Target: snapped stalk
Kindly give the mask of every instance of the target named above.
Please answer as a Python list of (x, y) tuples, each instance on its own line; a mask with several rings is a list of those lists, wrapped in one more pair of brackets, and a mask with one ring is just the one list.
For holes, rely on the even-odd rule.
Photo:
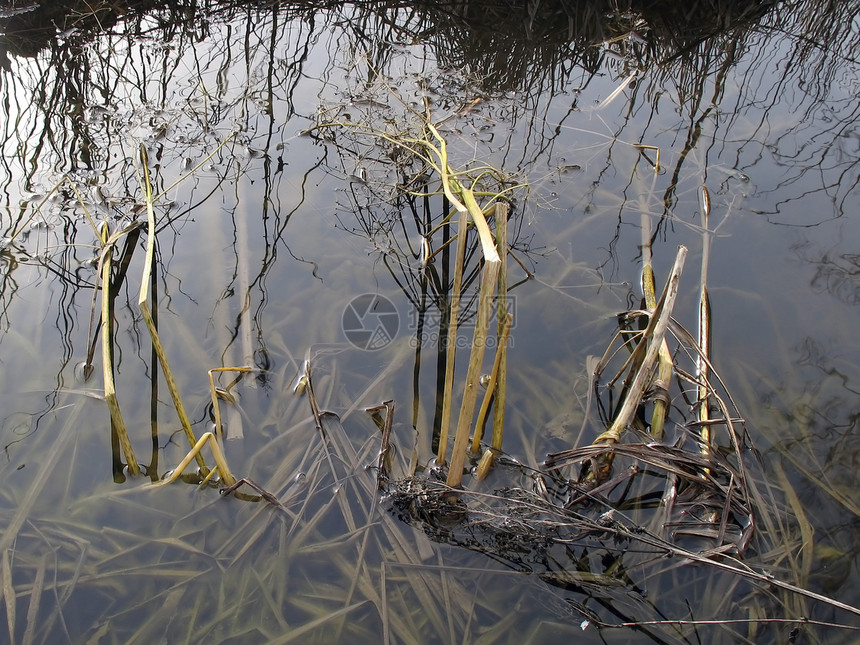
[(459, 308), (466, 249), (468, 217), (466, 211), (460, 211), (458, 220), (457, 245), (451, 299), (449, 310), (449, 320), (446, 353), (446, 367), (442, 407), (440, 434), (437, 458), (437, 463), (440, 467), (446, 464), (448, 440), (452, 406), (454, 373), (458, 327)]
[(654, 366), (671, 320), (671, 314), (678, 294), (680, 277), (687, 254), (687, 247), (679, 246), (674, 265), (660, 299), (643, 334), (642, 339), (634, 352), (635, 355), (645, 354), (640, 361), (634, 361), (638, 366), (628, 388), (621, 410), (617, 414), (609, 429), (597, 437), (593, 443), (618, 443), (640, 404), (646, 388), (651, 379)]
[[(669, 387), (674, 367), (672, 358), (668, 343), (664, 337), (659, 349), (657, 371), (650, 387), (654, 393), (654, 404), (650, 432), (657, 440), (662, 440), (664, 433), (665, 421), (670, 401), (669, 394)], [(643, 266), (642, 285), (646, 309), (653, 315), (657, 305), (656, 294), (656, 286), (652, 263), (650, 228), (650, 220), (648, 214), (643, 212), (642, 217), (642, 242)]]
[(489, 325), (493, 298), (496, 290), (501, 261), (484, 214), (470, 188), (458, 185), (465, 204), (479, 233), (484, 259), (477, 313), (470, 357), (464, 390), (448, 475), (446, 482), (449, 487), (457, 487), (461, 484), (470, 430), (474, 416)]
[[(218, 472), (220, 472), (222, 481), (226, 487), (235, 485), (237, 481), (235, 477), (230, 470), (227, 463), (226, 458), (214, 433), (206, 431), (192, 447), (185, 457), (168, 477), (160, 481), (157, 485), (169, 484), (177, 480), (185, 469), (193, 459), (199, 459), (203, 446), (209, 441)], [(208, 481), (212, 473), (208, 473), (204, 481)]]
[[(166, 357), (166, 353), (162, 344), (147, 301), (151, 271), (154, 259), (155, 236), (156, 232), (152, 190), (145, 147), (141, 144), (140, 151), (140, 161), (142, 168), (142, 187), (144, 192), (147, 216), (147, 236), (146, 253), (139, 294), (138, 304), (148, 330), (150, 334), (154, 349), (157, 355), (170, 393), (182, 427), (190, 446), (194, 446), (197, 442), (179, 393), (178, 388)], [(209, 473), (204, 459), (198, 450), (195, 455), (198, 464), (204, 474)]]
[(110, 413), (112, 426), (117, 436), (131, 475), (136, 475), (140, 474), (140, 468), (135, 456), (121, 412), (116, 393), (113, 375), (113, 364), (112, 313), (110, 289), (110, 282), (112, 249), (106, 224), (99, 232), (104, 249), (101, 259), (102, 304), (102, 358), (105, 400)]
[[(504, 348), (508, 337), (511, 324), (513, 320), (513, 314), (507, 313), (505, 320), (505, 324), (502, 331), (498, 336), (499, 342), (482, 404), (479, 411), (471, 446), (471, 452), (476, 455), (480, 449), (480, 444), (482, 437), (482, 429), (488, 413), (490, 405), (494, 395), (497, 391), (499, 383), (499, 372)], [(499, 439), (499, 445), (496, 445), (494, 432), (493, 437), (493, 448), (500, 449), (501, 447)]]

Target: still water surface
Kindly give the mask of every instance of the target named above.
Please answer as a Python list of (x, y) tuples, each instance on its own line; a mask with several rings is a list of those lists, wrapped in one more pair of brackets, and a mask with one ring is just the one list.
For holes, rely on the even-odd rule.
[[(220, 3), (60, 21), (43, 43), (13, 22), (37, 12), (7, 13), (0, 80), (2, 110), (0, 372), (0, 517), (6, 637), (33, 642), (383, 642), (536, 642), (573, 637), (588, 642), (699, 642), (695, 633), (663, 626), (596, 630), (582, 606), (615, 624), (645, 620), (759, 618), (748, 584), (698, 574), (637, 582), (635, 593), (578, 577), (551, 580), (526, 556), (516, 564), (433, 541), (377, 507), (373, 470), (380, 433), (363, 409), (396, 400), (394, 438), (400, 472), (430, 463), (437, 416), (439, 293), (425, 267), (421, 239), (444, 213), (441, 196), (406, 198), (394, 188), (413, 169), (394, 149), (349, 128), (310, 128), (352, 121), (395, 133), (413, 130), (427, 109), (448, 141), (452, 167), (489, 164), (503, 171), (513, 196), (509, 239), (519, 262), (508, 267), (515, 321), (509, 358), (506, 451), (527, 465), (599, 433), (597, 419), (585, 419), (589, 356), (602, 354), (615, 330), (615, 313), (638, 305), (643, 214), (653, 232), (654, 265), (661, 283), (681, 243), (691, 249), (675, 317), (695, 330), (702, 243), (700, 186), (707, 186), (711, 200), (709, 286), (714, 314), (712, 359), (743, 414), (773, 486), (794, 491), (782, 501), (796, 536), (803, 587), (860, 606), (856, 428), (860, 351), (857, 336), (860, 145), (860, 5), (809, 0), (711, 8), (696, 2), (686, 18), (665, 9), (569, 9), (561, 2), (533, 15), (464, 3), (461, 13), (374, 3), (328, 8)], [(126, 476), (103, 397), (96, 227), (106, 221), (112, 233), (143, 217), (138, 149), (149, 155), (158, 230), (154, 275), (148, 287), (162, 341), (197, 436), (211, 428), (208, 370), (250, 364), (258, 370), (230, 388), (227, 453), (232, 470), (271, 491), (288, 511), (219, 496), (215, 488), (147, 486), (177, 465), (188, 450), (138, 307), (146, 236), (116, 246), (113, 353), (117, 396), (137, 456), (150, 478)], [(344, 331), (344, 312), (363, 294), (383, 295), (395, 310), (396, 329), (379, 322), (375, 352), (357, 346)], [(320, 404), (344, 421), (338, 451), (324, 449), (308, 403), (293, 387), (310, 357)], [(737, 625), (700, 632), (708, 642), (783, 642), (794, 625)], [(858, 623), (819, 602), (775, 607), (769, 617)], [(807, 627), (802, 642), (852, 642), (845, 630)], [(94, 375), (83, 379), (89, 347), (95, 347)]]

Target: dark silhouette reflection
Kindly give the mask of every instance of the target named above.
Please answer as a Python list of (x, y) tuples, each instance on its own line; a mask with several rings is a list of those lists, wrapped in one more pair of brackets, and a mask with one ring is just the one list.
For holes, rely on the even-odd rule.
[[(633, 127), (632, 122), (657, 122), (661, 106), (668, 111), (667, 94), (683, 108), (671, 127), (686, 144), (671, 164), (671, 177), (663, 189), (664, 216), (678, 203), (677, 191), (691, 173), (702, 176), (701, 167), (684, 172), (689, 155), (742, 128), (748, 143), (739, 147), (734, 170), (739, 177), (748, 172), (768, 134), (759, 109), (749, 115), (753, 127), (744, 125), (750, 101), (775, 103), (790, 86), (798, 87), (802, 95), (796, 109), (810, 122), (823, 109), (841, 63), (855, 56), (849, 47), (853, 1), (835, 6), (818, 0), (787, 2), (691, 2), (681, 10), (674, 2), (632, 2), (624, 3), (508, 2), (403, 3), (359, 2), (341, 8), (338, 3), (324, 15), (344, 28), (352, 51), (366, 57), (374, 69), (384, 71), (394, 56), (410, 43), (425, 42), (440, 66), (470, 80), (473, 91), (496, 97), (514, 92), (522, 106), (547, 118), (548, 92), (573, 92), (570, 111), (552, 124), (556, 132), (535, 123), (523, 122), (534, 142), (524, 160), (552, 149), (559, 133), (582, 108), (576, 95), (605, 73), (628, 82), (626, 117), (610, 131), (613, 138), (652, 144), (656, 134)], [(80, 2), (34, 4), (28, 11), (8, 10), (5, 19), (5, 57), (33, 56), (47, 48), (51, 57), (33, 71), (39, 79), (34, 103), (44, 115), (35, 126), (45, 133), (44, 142), (30, 142), (27, 157), (38, 159), (45, 144), (61, 159), (76, 159), (82, 167), (100, 173), (100, 163), (90, 157), (104, 147), (95, 141), (97, 121), (115, 119), (111, 107), (116, 85), (99, 87), (97, 61), (82, 52), (104, 31), (169, 43), (180, 52), (207, 38), (212, 24), (265, 16), (281, 23), (304, 16), (310, 26), (322, 4), (296, 2), (280, 7), (214, 0), (210, 2), (120, 2), (87, 11)], [(843, 131), (858, 116), (856, 102), (828, 107), (831, 125), (813, 134), (809, 144), (798, 145), (796, 129), (768, 144), (768, 150), (787, 171), (765, 210), (774, 222), (798, 224), (795, 217), (782, 214), (797, 197), (794, 186), (808, 182), (811, 169), (828, 165), (817, 186), (805, 189), (833, 194), (837, 207), (832, 217), (840, 217), (848, 194), (856, 184), (856, 162), (849, 157), (835, 167), (820, 157), (833, 146), (844, 147)], [(743, 60), (747, 70), (738, 95), (727, 97), (741, 109), (724, 108), (726, 75)], [(786, 53), (755, 49), (762, 34), (784, 34)], [(779, 77), (763, 79), (778, 54), (786, 60)], [(456, 77), (450, 86), (439, 85), (442, 96), (456, 94)], [(753, 98), (764, 81), (770, 85), (763, 99)], [(506, 115), (515, 128), (526, 113)], [(16, 79), (14, 70), (6, 64), (7, 84)], [(6, 139), (22, 136), (10, 130)]]

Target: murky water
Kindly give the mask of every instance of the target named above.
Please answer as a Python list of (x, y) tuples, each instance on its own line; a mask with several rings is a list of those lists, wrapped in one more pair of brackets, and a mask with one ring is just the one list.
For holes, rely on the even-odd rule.
[[(700, 186), (711, 194), (709, 287), (714, 315), (712, 359), (745, 418), (774, 488), (794, 491), (782, 498), (792, 537), (792, 578), (817, 593), (859, 606), (856, 408), (860, 358), (857, 334), (860, 144), (859, 4), (808, 1), (727, 5), (718, 13), (697, 2), (683, 18), (669, 9), (574, 9), (552, 2), (533, 15), (468, 3), (455, 12), (378, 5), (261, 7), (217, 2), (121, 15), (44, 14), (35, 6), (0, 11), (6, 34), (0, 51), (2, 279), (0, 319), (2, 582), (8, 636), (16, 642), (290, 642), (536, 642), (572, 637), (589, 641), (698, 642), (693, 632), (671, 626), (601, 629), (582, 623), (592, 611), (613, 622), (763, 618), (748, 584), (701, 569), (624, 587), (617, 576), (549, 575), (545, 563), (500, 561), (452, 544), (438, 544), (377, 507), (373, 470), (381, 436), (364, 409), (393, 398), (398, 472), (430, 461), (439, 403), (439, 337), (453, 251), (441, 249), (442, 196), (406, 196), (398, 189), (422, 170), (377, 133), (416, 136), (426, 113), (446, 138), (452, 169), (492, 165), (511, 200), (509, 280), (515, 320), (509, 357), (506, 451), (528, 465), (599, 432), (597, 418), (586, 418), (589, 356), (602, 355), (615, 329), (615, 313), (638, 304), (643, 214), (651, 226), (657, 281), (664, 280), (680, 243), (691, 249), (674, 317), (695, 330), (702, 244)], [(231, 469), (276, 495), (282, 507), (221, 497), (213, 487), (147, 485), (173, 468), (189, 450), (138, 304), (143, 286), (195, 434), (212, 428), (208, 370), (249, 364), (257, 370), (231, 385), (237, 374), (215, 374), (219, 388), (229, 391), (226, 450)], [(128, 478), (104, 400), (99, 271), (101, 223), (115, 234), (113, 369), (119, 405), (145, 476)], [(785, 641), (796, 624), (735, 623), (720, 629), (699, 625), (708, 642)], [(307, 401), (293, 387), (310, 357), (320, 406), (341, 416), (325, 449)], [(856, 617), (809, 599), (770, 607), (772, 618), (857, 624)], [(142, 284), (147, 234), (139, 147), (148, 156), (157, 231), (152, 281)], [(814, 624), (800, 629), (803, 642), (851, 642), (851, 633)], [(427, 264), (423, 236), (438, 254)], [(90, 349), (94, 374), (82, 378)]]

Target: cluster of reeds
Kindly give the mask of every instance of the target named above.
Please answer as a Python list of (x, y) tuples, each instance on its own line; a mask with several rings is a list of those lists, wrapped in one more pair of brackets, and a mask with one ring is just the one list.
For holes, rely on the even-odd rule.
[[(550, 584), (588, 586), (600, 597), (611, 597), (611, 588), (621, 582), (635, 597), (639, 579), (664, 575), (666, 555), (728, 577), (729, 589), (736, 589), (743, 579), (774, 595), (788, 615), (806, 616), (805, 600), (814, 600), (859, 616), (858, 608), (807, 589), (795, 560), (799, 538), (789, 531), (772, 488), (764, 476), (753, 442), (729, 393), (710, 361), (711, 312), (707, 281), (710, 239), (710, 199), (706, 186), (699, 191), (703, 236), (698, 333), (690, 334), (673, 315), (688, 249), (680, 247), (662, 293), (658, 297), (651, 260), (651, 239), (647, 216), (643, 216), (643, 307), (618, 315), (619, 330), (591, 373), (603, 430), (591, 443), (548, 455), (546, 462), (536, 467), (520, 464), (498, 451), (503, 468), (515, 471), (531, 488), (517, 486), (491, 491), (475, 488), (452, 495), (451, 472), (444, 484), (425, 477), (412, 477), (386, 484), (392, 509), (400, 518), (423, 529), (433, 539), (479, 551), (518, 570), (549, 571), (542, 576)], [(620, 623), (586, 606), (577, 607), (584, 624), (602, 628), (678, 626), (687, 621), (668, 620), (642, 599), (636, 609), (626, 609), (616, 599), (609, 601), (616, 616), (628, 616)], [(767, 594), (747, 598), (761, 615), (767, 615)], [(784, 558), (791, 564), (784, 569), (787, 579), (772, 575), (772, 567)], [(811, 549), (809, 532), (802, 533), (799, 543)], [(728, 628), (732, 621), (715, 621)], [(609, 369), (621, 362), (613, 375)]]
[[(665, 442), (665, 427), (672, 401), (670, 390), (673, 379), (684, 378), (694, 386), (698, 398), (688, 403), (697, 418), (693, 424), (683, 426), (696, 446), (694, 451), (680, 449), (670, 456), (668, 450), (659, 458), (647, 456), (645, 462), (659, 461), (663, 469), (684, 471), (686, 479), (705, 482), (702, 497), (723, 497), (726, 507), (715, 514), (725, 522), (729, 516), (742, 515), (752, 527), (754, 514), (746, 489), (742, 452), (746, 446), (745, 433), (737, 428), (738, 419), (712, 382), (709, 348), (710, 310), (707, 286), (709, 196), (706, 187), (700, 191), (703, 238), (699, 335), (695, 339), (672, 318), (687, 250), (681, 247), (663, 293), (658, 300), (650, 254), (650, 228), (647, 216), (642, 219), (643, 278), (644, 308), (620, 315), (619, 348), (612, 343), (593, 371), (594, 387), (611, 393), (615, 401), (605, 418), (605, 430), (592, 444), (549, 456), (547, 475), (555, 478), (566, 465), (584, 463), (578, 482), (600, 489), (612, 481), (612, 465), (618, 450), (633, 459), (631, 444), (620, 445), (629, 432), (647, 440), (639, 443), (644, 454), (653, 450), (652, 442)], [(445, 370), (435, 465), (447, 468), (446, 485), (452, 489), (462, 485), (466, 459), (477, 460), (477, 478), (483, 478), (502, 448), (504, 430), (507, 340), (513, 315), (503, 307), (507, 288), (507, 204), (498, 192), (481, 190), (480, 182), (485, 176), (501, 172), (475, 164), (457, 172), (450, 166), (447, 141), (434, 124), (429, 109), (423, 114), (410, 110), (422, 126), (418, 135), (387, 131), (368, 123), (345, 120), (321, 121), (312, 131), (340, 128), (370, 136), (378, 144), (409, 154), (410, 162), (399, 162), (403, 167), (418, 160), (421, 189), (430, 191), (434, 181), (452, 209), (445, 222), (456, 219), (454, 272), (447, 316), (447, 333)], [(469, 228), (476, 230), (481, 252), (480, 280), (473, 334), (464, 381), (459, 387), (454, 384), (463, 276)], [(487, 389), (475, 419), (493, 302), (499, 304), (496, 324), (497, 352), (486, 380)], [(716, 427), (724, 427), (735, 455), (734, 465), (712, 463), (721, 452), (711, 440)], [(670, 335), (681, 340), (696, 367), (688, 371), (677, 365), (668, 341)], [(630, 355), (605, 387), (599, 381), (618, 355)], [(702, 532), (717, 536), (718, 547), (722, 548), (728, 527), (702, 527)], [(483, 428), (493, 405), (492, 437), (482, 452)], [(432, 235), (441, 224), (423, 238), (426, 257), (434, 255)], [(740, 551), (751, 536), (739, 530), (733, 542)], [(659, 150), (654, 149), (653, 170), (660, 170)], [(654, 409), (648, 422), (641, 413), (650, 405)], [(403, 181), (406, 190), (417, 191), (414, 181)], [(478, 196), (488, 196), (488, 204), (479, 205)], [(623, 381), (620, 392), (614, 393), (614, 383)], [(720, 411), (712, 420), (711, 409)], [(382, 451), (387, 451), (387, 436)]]
[[(247, 373), (255, 370), (246, 366), (213, 368), (208, 373), (215, 432), (205, 432), (198, 439), (193, 430), (158, 331), (157, 320), (157, 303), (150, 296), (150, 289), (154, 282), (153, 273), (157, 232), (155, 205), (173, 185), (155, 196), (153, 191), (145, 145), (140, 145), (138, 162), (139, 178), (146, 220), (132, 219), (120, 229), (110, 232), (107, 222), (96, 223), (73, 182), (64, 178), (46, 195), (27, 220), (12, 233), (13, 240), (38, 213), (49, 197), (67, 183), (75, 193), (88, 221), (96, 233), (101, 247), (98, 256), (97, 282), (94, 290), (89, 335), (92, 339), (82, 371), (85, 379), (89, 379), (94, 370), (94, 355), (100, 339), (104, 399), (110, 414), (111, 439), (113, 447), (115, 479), (125, 480), (125, 472), (132, 476), (146, 475), (154, 482), (159, 480), (157, 453), (155, 443), (149, 466), (142, 466), (138, 460), (118, 398), (115, 383), (114, 339), (116, 332), (113, 305), (118, 290), (126, 280), (129, 266), (141, 235), (145, 234), (146, 244), (137, 303), (151, 340), (153, 358), (159, 363), (182, 430), (189, 444), (189, 453), (161, 482), (168, 483), (178, 480), (192, 460), (197, 462), (199, 472), (192, 479), (204, 484), (214, 477), (231, 490), (239, 483), (229, 468), (224, 452), (220, 445), (224, 432), (220, 402), (233, 400), (228, 389), (217, 388), (215, 375), (222, 372)], [(202, 451), (208, 442), (215, 464), (213, 468), (208, 467)], [(229, 141), (229, 136), (210, 155), (191, 170), (191, 175)], [(97, 326), (101, 333), (94, 333)]]
[[(776, 553), (791, 560), (796, 545), (763, 472), (742, 417), (711, 361), (711, 311), (707, 277), (710, 252), (710, 197), (706, 187), (699, 188), (702, 240), (697, 333), (688, 332), (674, 314), (688, 249), (680, 247), (662, 292), (657, 290), (651, 255), (652, 233), (648, 214), (642, 214), (642, 307), (618, 315), (619, 330), (592, 371), (592, 387), (603, 429), (591, 443), (548, 455), (545, 463), (533, 468), (514, 463), (502, 450), (506, 372), (505, 343), (512, 316), (501, 307), (497, 324), (498, 350), (486, 381), (488, 389), (474, 421), (493, 298), (503, 301), (507, 282), (505, 266), (507, 203), (488, 190), (489, 204), (480, 206), (477, 178), (494, 171), (481, 167), (456, 172), (449, 166), (446, 141), (427, 113), (420, 116), (422, 134), (409, 136), (350, 121), (323, 121), (318, 128), (343, 128), (371, 135), (377, 142), (406, 152), (419, 163), (423, 190), (432, 190), (431, 170), (457, 224), (453, 285), (447, 322), (448, 335), (440, 434), (435, 464), (446, 467), (444, 484), (426, 476), (390, 477), (389, 456), (393, 404), (385, 404), (378, 482), (396, 516), (421, 528), (434, 539), (480, 551), (515, 567), (536, 570), (546, 566), (555, 545), (583, 546), (582, 559), (568, 565), (595, 574), (606, 564), (585, 553), (603, 553), (617, 560), (618, 573), (639, 567), (646, 576), (662, 574), (661, 555), (670, 554), (734, 577), (733, 587), (745, 578), (766, 587), (775, 579), (765, 568), (773, 561), (762, 561), (759, 569), (743, 561), (749, 551)], [(462, 276), (469, 228), (474, 226), (482, 254), (475, 326), (464, 380), (456, 387), (454, 375)], [(479, 480), (496, 458), (520, 471), (534, 490), (515, 487), (489, 493), (478, 486), (462, 487), (465, 461), (472, 458)], [(784, 606), (801, 612), (805, 597), (857, 614), (853, 607), (805, 589), (800, 579), (776, 581)], [(494, 396), (493, 438), (481, 456), (482, 429)], [(583, 608), (588, 623), (604, 627), (620, 626)], [(556, 561), (563, 569), (555, 583), (563, 585), (573, 572)], [(635, 613), (627, 625), (644, 625), (646, 613)], [(651, 148), (653, 171), (660, 171), (659, 150)], [(423, 242), (429, 256), (435, 244), (429, 234)], [(417, 191), (413, 181), (403, 181), (408, 190)], [(611, 546), (599, 536), (613, 536)], [(635, 543), (635, 555), (625, 547)]]
[[(417, 134), (385, 131), (372, 124), (344, 120), (322, 121), (311, 132), (327, 131), (332, 128), (346, 129), (371, 137), (376, 143), (394, 149), (388, 156), (397, 159), (401, 168), (418, 163), (419, 168), (413, 175), (413, 180), (404, 182), (407, 191), (426, 193), (434, 190), (443, 195), (449, 210), (443, 221), (421, 239), (425, 263), (442, 249), (433, 235), (449, 224), (456, 223), (454, 273), (446, 315), (447, 338), (443, 340), (446, 354), (441, 417), (436, 465), (447, 468), (447, 485), (453, 488), (461, 486), (467, 457), (481, 458), (477, 476), (484, 477), (492, 465), (493, 455), (501, 450), (504, 427), (506, 356), (513, 313), (506, 309), (509, 205), (505, 195), (513, 188), (506, 185), (499, 171), (486, 165), (472, 165), (460, 170), (453, 169), (449, 156), (447, 140), (434, 123), (428, 106), (424, 114), (408, 108), (421, 126)], [(472, 339), (468, 353), (465, 379), (461, 387), (455, 385), (459, 325), (468, 242), (470, 231), (476, 231), (480, 252), (480, 277)], [(496, 346), (496, 351), (482, 400), (478, 406), (487, 346)], [(482, 451), (483, 429), (493, 407), (492, 435), (487, 447)], [(498, 312), (496, 320), (491, 320), (494, 303)], [(454, 413), (459, 400), (459, 413)], [(420, 185), (414, 178), (422, 178)]]

